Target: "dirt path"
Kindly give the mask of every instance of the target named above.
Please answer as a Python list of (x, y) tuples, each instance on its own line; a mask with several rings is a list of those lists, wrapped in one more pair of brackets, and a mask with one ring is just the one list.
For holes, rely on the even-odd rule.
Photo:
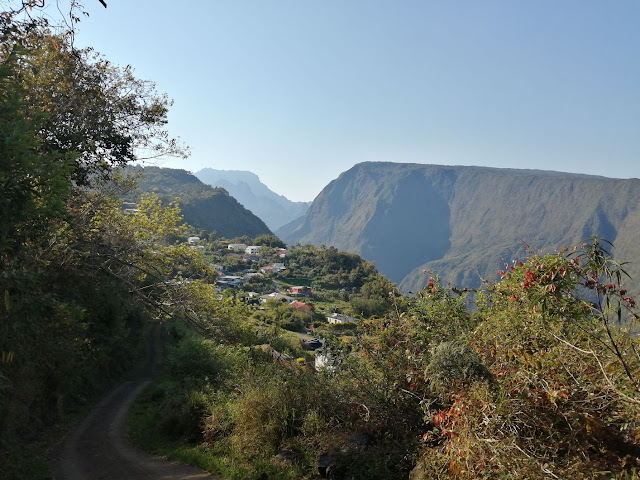
[(129, 408), (137, 396), (153, 378), (159, 374), (161, 367), (158, 359), (164, 344), (161, 339), (161, 327), (156, 326), (151, 335), (145, 364), (135, 374), (136, 379), (123, 382), (106, 395), (92, 410), (89, 414), (65, 439), (53, 453), (52, 468), (55, 480), (87, 480), (110, 479), (134, 480), (143, 479), (171, 480), (186, 479), (220, 479), (193, 467), (176, 464), (141, 451), (130, 444), (126, 434), (126, 418)]

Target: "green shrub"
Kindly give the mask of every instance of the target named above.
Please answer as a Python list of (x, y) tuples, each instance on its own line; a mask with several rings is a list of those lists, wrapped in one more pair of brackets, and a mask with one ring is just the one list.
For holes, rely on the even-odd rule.
[(179, 378), (189, 377), (203, 379), (208, 379), (212, 381), (216, 379), (221, 368), (221, 362), (216, 354), (213, 342), (193, 337), (186, 338), (177, 345), (172, 348), (169, 357), (169, 366), (170, 372), (174, 377)]
[(244, 348), (217, 344), (211, 340), (192, 336), (186, 338), (172, 349), (169, 356), (169, 366), (170, 372), (175, 378), (203, 383), (218, 384), (233, 376), (237, 370), (242, 370), (249, 359), (247, 352)]
[(173, 440), (181, 439), (190, 442), (197, 442), (202, 439), (203, 419), (207, 417), (212, 408), (212, 390), (209, 386), (199, 390), (187, 390), (176, 384), (174, 389), (168, 389), (166, 397), (162, 403), (159, 412), (158, 424), (163, 433)]
[(455, 341), (441, 342), (435, 349), (430, 362), (426, 369), (425, 374), (431, 381), (435, 388), (441, 390), (451, 388), (459, 384), (469, 384), (479, 380), (493, 381), (493, 376), (477, 354), (467, 345), (456, 341)]

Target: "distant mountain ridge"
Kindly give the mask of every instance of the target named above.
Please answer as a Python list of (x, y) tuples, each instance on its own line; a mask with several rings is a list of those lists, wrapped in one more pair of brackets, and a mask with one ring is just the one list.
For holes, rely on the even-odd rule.
[(249, 171), (231, 170), (219, 170), (211, 168), (205, 168), (193, 174), (205, 184), (224, 188), (243, 205), (264, 221), (270, 229), (274, 230), (304, 215), (311, 202), (294, 202), (274, 192), (261, 182), (257, 175)]
[[(360, 163), (342, 174), (325, 188), (314, 201), (305, 216), (277, 230), (276, 234), (288, 243), (306, 243), (330, 245), (359, 254), (375, 263), (379, 270), (407, 291), (417, 291), (426, 284), (429, 277), (422, 272), (428, 270), (440, 275), (443, 280), (458, 286), (479, 287), (482, 278), (493, 279), (505, 261), (526, 256), (525, 243), (536, 249), (554, 249), (575, 244), (595, 234), (615, 244), (615, 256), (622, 261), (637, 262), (640, 258), (640, 179), (624, 180), (570, 173), (476, 167), (383, 163)], [(640, 266), (632, 262), (627, 271), (636, 279), (640, 273)]]
[(231, 238), (245, 236), (254, 237), (271, 232), (264, 222), (250, 211), (245, 208), (223, 188), (214, 188), (203, 183), (193, 175), (186, 170), (154, 167), (130, 167), (129, 172), (139, 174), (137, 189), (128, 195), (128, 200), (136, 201), (141, 194), (155, 192), (165, 201), (172, 201), (178, 196), (182, 215), (186, 223), (210, 232), (216, 231), (220, 235), (227, 238)]

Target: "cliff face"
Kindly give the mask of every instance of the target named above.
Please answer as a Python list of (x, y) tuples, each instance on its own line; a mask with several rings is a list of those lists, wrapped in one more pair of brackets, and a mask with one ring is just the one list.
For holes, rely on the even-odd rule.
[[(615, 256), (623, 261), (640, 260), (640, 245), (635, 240), (640, 230), (640, 179), (626, 180), (545, 171), (385, 163), (364, 163), (355, 166), (328, 185), (315, 200), (304, 217), (281, 228), (276, 233), (288, 243), (309, 243), (330, 245), (359, 254), (375, 263), (380, 271), (399, 284), (403, 290), (416, 291), (426, 284), (428, 277), (422, 271), (431, 270), (445, 281), (460, 286), (478, 287), (482, 278), (493, 280), (505, 261), (526, 256), (525, 243), (536, 249), (551, 250), (578, 243), (593, 235), (612, 241), (616, 247)], [(640, 272), (640, 268), (632, 264), (628, 273)]]

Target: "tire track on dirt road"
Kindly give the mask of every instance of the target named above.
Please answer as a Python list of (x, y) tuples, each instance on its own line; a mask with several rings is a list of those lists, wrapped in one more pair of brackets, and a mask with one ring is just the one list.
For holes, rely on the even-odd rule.
[(109, 392), (91, 411), (88, 415), (64, 440), (54, 451), (52, 461), (53, 478), (57, 480), (141, 480), (145, 479), (164, 480), (199, 479), (222, 480), (194, 467), (171, 462), (163, 458), (146, 453), (131, 445), (127, 437), (126, 417), (130, 407), (138, 395), (162, 370), (159, 358), (165, 343), (161, 338), (161, 325), (155, 325), (149, 341), (145, 364), (136, 372), (135, 379), (123, 382)]

